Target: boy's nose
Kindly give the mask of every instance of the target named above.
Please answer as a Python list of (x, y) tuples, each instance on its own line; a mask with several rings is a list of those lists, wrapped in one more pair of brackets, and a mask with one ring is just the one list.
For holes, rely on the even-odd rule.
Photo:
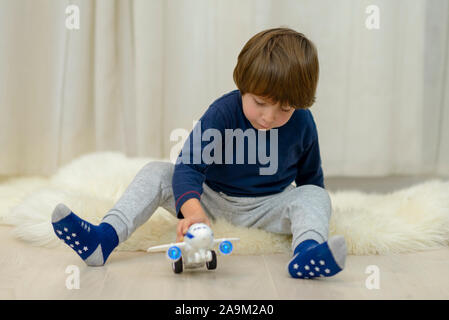
[(270, 124), (274, 123), (276, 116), (276, 111), (273, 107), (273, 109), (267, 110), (268, 111), (264, 114), (263, 119), (268, 124)]

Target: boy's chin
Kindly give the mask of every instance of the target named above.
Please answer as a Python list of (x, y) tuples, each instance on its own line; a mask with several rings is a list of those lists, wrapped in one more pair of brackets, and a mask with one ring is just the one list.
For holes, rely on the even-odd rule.
[(253, 123), (253, 127), (258, 130), (262, 131), (266, 131), (271, 129), (270, 128), (264, 127), (257, 124), (255, 126)]

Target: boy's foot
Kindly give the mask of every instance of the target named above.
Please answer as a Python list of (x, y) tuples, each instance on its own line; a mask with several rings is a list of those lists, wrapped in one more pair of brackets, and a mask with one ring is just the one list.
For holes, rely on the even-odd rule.
[(343, 269), (345, 265), (346, 255), (347, 251), (345, 241), (343, 236), (334, 236), (326, 242), (320, 244), (313, 240), (306, 240), (299, 244), (295, 249), (294, 255), (288, 265), (288, 270), (290, 275), (295, 278), (302, 278), (307, 279), (319, 277), (329, 277), (335, 275)]
[(97, 226), (93, 225), (77, 216), (64, 204), (60, 203), (55, 208), (52, 214), (52, 223), (55, 234), (76, 252), (85, 262), (88, 266), (103, 266), (111, 252), (118, 244), (118, 237), (113, 227), (107, 223), (102, 223)]

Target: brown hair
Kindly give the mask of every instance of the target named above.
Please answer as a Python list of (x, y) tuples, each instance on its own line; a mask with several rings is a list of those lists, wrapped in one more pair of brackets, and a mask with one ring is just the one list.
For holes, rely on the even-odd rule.
[(275, 103), (279, 102), (281, 107), (291, 106), (297, 109), (306, 109), (311, 107), (315, 101), (315, 96), (319, 75), (319, 67), (317, 51), (313, 43), (302, 34), (288, 28), (274, 28), (257, 33), (245, 44), (238, 57), (238, 61), (233, 74), (234, 81), (242, 94), (249, 93), (266, 98)]

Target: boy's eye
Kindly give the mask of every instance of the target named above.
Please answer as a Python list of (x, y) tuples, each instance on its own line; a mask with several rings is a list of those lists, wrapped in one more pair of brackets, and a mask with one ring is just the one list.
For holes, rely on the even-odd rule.
[(285, 109), (287, 108), (284, 108), (280, 109), (284, 112), (290, 112), (291, 108)]
[(264, 102), (260, 102), (255, 98), (253, 97), (254, 102), (258, 105), (265, 105), (265, 103)]

